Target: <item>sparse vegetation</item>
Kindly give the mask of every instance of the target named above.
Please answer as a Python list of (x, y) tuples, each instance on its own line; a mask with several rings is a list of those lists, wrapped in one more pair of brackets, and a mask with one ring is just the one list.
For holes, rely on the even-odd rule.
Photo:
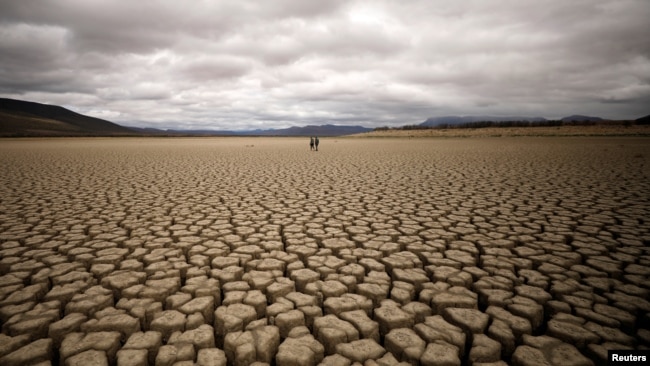
[(411, 125), (390, 128), (386, 127), (378, 128), (368, 133), (353, 135), (355, 137), (491, 137), (514, 136), (650, 136), (650, 125), (643, 119), (637, 120), (613, 121), (562, 121), (558, 120), (529, 122), (525, 121), (487, 121), (457, 124), (442, 124), (434, 126)]
[(649, 123), (642, 120), (608, 120), (604, 121), (584, 120), (548, 120), (546, 121), (483, 121), (455, 124), (443, 123), (435, 126), (419, 125), (407, 125), (396, 127), (383, 127), (375, 128), (374, 131), (388, 131), (392, 130), (399, 131), (424, 130), (466, 129), (497, 128), (516, 128), (539, 127), (583, 126), (623, 126), (644, 125)]

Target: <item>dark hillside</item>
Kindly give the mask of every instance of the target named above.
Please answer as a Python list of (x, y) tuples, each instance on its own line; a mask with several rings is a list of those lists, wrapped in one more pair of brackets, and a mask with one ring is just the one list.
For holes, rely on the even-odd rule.
[(635, 120), (636, 124), (642, 125), (646, 125), (650, 124), (650, 115), (647, 115), (647, 116), (639, 118)]
[(599, 117), (588, 116), (582, 115), (573, 115), (562, 118), (561, 121), (566, 122), (598, 122), (603, 121), (603, 119)]
[(69, 110), (60, 106), (43, 104), (4, 98), (0, 98), (0, 136), (101, 136), (132, 135), (137, 134), (135, 131), (108, 121), (83, 115)]

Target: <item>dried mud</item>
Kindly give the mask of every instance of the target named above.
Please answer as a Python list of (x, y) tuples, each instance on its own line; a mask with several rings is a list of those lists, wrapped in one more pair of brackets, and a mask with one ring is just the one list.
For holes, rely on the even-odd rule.
[(517, 365), (585, 365), (603, 363), (609, 349), (648, 349), (650, 345), (650, 139), (627, 137), (524, 137), (457, 139), (372, 139), (322, 138), (318, 153), (309, 151), (307, 138), (152, 138), (0, 140), (0, 364), (240, 365), (257, 364), (295, 365), (324, 364)]

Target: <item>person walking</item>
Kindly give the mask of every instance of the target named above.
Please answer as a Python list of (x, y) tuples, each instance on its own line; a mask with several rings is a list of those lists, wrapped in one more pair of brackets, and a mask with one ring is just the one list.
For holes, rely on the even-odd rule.
[(315, 145), (315, 150), (318, 151), (319, 140), (317, 136), (316, 136), (314, 141)]
[(310, 137), (310, 150), (314, 150), (314, 137)]

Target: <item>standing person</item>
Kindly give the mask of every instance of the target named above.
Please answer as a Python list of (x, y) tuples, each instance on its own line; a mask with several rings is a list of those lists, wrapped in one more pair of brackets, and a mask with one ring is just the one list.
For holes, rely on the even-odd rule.
[(314, 150), (314, 137), (310, 137), (310, 150)]
[(315, 138), (315, 150), (318, 151), (319, 140), (317, 136)]

